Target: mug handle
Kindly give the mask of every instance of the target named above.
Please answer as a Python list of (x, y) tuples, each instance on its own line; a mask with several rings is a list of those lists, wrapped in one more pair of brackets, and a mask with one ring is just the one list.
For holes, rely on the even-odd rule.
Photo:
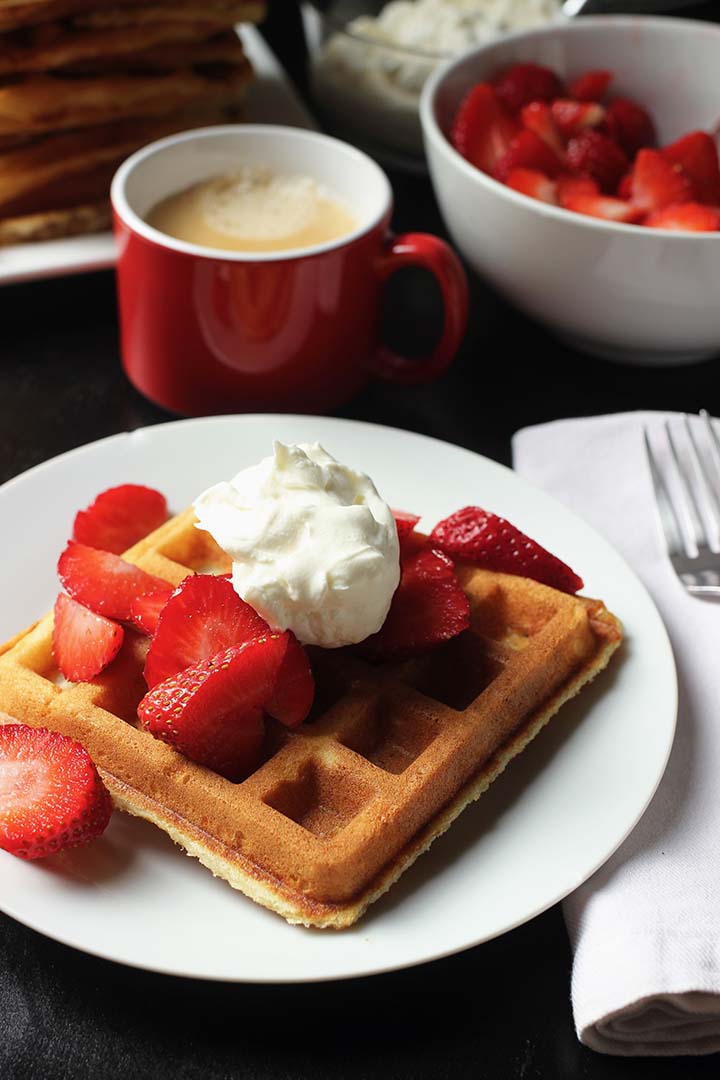
[(422, 233), (406, 233), (389, 237), (378, 265), (379, 278), (383, 283), (396, 271), (406, 266), (418, 266), (431, 271), (440, 288), (444, 313), (442, 334), (434, 350), (426, 357), (406, 358), (381, 344), (376, 355), (373, 374), (382, 380), (409, 385), (431, 381), (443, 373), (458, 350), (466, 330), (468, 314), (468, 283), (462, 264), (450, 246), (434, 235)]

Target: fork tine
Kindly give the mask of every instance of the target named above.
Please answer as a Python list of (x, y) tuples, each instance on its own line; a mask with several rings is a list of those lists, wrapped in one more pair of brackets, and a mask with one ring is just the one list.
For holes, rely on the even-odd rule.
[[(699, 446), (694, 428), (691, 424), (688, 415), (684, 414), (684, 424), (688, 439), (688, 448), (694, 471), (696, 475), (698, 488), (703, 500), (705, 519), (710, 521), (715, 532), (716, 541), (720, 535), (720, 502), (711, 477), (704, 461), (704, 456)], [(706, 420), (706, 426), (710, 427), (711, 438), (717, 438), (710, 424), (706, 413), (699, 414)]]
[(680, 509), (691, 539), (697, 548), (708, 545), (705, 527), (692, 485), (685, 469), (680, 460), (671, 426), (669, 421), (665, 421), (664, 425), (672, 459), (679, 482), (678, 486)]
[(643, 433), (646, 454), (655, 496), (657, 515), (664, 538), (667, 550), (670, 555), (678, 554), (687, 551), (683, 531), (672, 501), (669, 495), (649, 438), (648, 429), (644, 426)]
[[(720, 439), (714, 426), (713, 419), (705, 409), (701, 410), (699, 415), (704, 424), (706, 432), (711, 448), (711, 452), (717, 478), (720, 479)], [(711, 482), (711, 487), (715, 493), (715, 487)], [(719, 506), (720, 504), (720, 499), (715, 495)]]

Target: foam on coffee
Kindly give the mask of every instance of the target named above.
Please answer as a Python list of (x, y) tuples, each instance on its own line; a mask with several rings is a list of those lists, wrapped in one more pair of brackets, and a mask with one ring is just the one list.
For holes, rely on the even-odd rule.
[(236, 172), (211, 178), (165, 198), (153, 207), (147, 217), (148, 224), (170, 236), (199, 246), (250, 252), (287, 250), (308, 247), (336, 239), (353, 231), (359, 223), (351, 211), (329, 191), (309, 176), (277, 173), (258, 167), (244, 167)]

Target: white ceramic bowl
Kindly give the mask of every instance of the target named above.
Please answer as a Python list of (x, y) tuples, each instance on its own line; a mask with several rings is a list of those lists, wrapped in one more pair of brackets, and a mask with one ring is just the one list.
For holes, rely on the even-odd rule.
[(475, 168), (453, 149), (445, 134), (467, 90), (517, 60), (542, 63), (568, 79), (588, 69), (609, 68), (616, 74), (611, 89), (647, 107), (656, 121), (661, 146), (694, 129), (714, 130), (720, 120), (720, 26), (688, 20), (621, 16), (581, 17), (569, 23), (517, 34), (482, 47), (437, 70), (426, 83), (421, 100), (421, 122), (434, 189), (451, 236), (469, 264), (518, 307), (585, 351), (625, 362), (649, 364), (688, 363), (720, 352), (720, 233), (689, 234), (611, 223), (559, 209), (517, 193)]

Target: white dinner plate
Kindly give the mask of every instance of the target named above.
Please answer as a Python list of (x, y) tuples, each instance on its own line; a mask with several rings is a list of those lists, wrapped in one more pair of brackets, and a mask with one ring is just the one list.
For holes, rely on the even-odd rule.
[(116, 812), (104, 836), (91, 845), (32, 864), (0, 852), (0, 909), (50, 937), (96, 955), (146, 969), (201, 978), (255, 982), (289, 982), (362, 976), (428, 961), (493, 938), (542, 912), (581, 883), (614, 852), (642, 815), (663, 773), (673, 738), (676, 710), (676, 682), (673, 658), (663, 624), (644, 587), (614, 549), (581, 519), (504, 467), (458, 447), (404, 431), (332, 418), (248, 415), (179, 421), (115, 436), (74, 450), (28, 471), (0, 488), (0, 520), (6, 523), (0, 542), (0, 641), (43, 614), (57, 595), (56, 560), (71, 532), (74, 513), (106, 487), (130, 480), (162, 489), (174, 510), (181, 510), (200, 490), (269, 454), (274, 437), (287, 442), (318, 441), (342, 461), (368, 472), (389, 504), (423, 514), (421, 528), (470, 503), (501, 513), (573, 566), (584, 577), (586, 594), (601, 597), (626, 625), (627, 640), (607, 671), (569, 705), (493, 785), (354, 927), (341, 933), (296, 928), (242, 896), (178, 850), (164, 834), (147, 823)]
[[(45, 279), (106, 269), (115, 265), (116, 251), (112, 233), (108, 231), (102, 233), (61, 238), (49, 241), (0, 246), (0, 285)], [(317, 130), (317, 124), (302, 102), (281, 65), (258, 29), (250, 24), (236, 27), (245, 52), (253, 65), (254, 77), (248, 88), (243, 105), (243, 122), (265, 124), (277, 124)]]

